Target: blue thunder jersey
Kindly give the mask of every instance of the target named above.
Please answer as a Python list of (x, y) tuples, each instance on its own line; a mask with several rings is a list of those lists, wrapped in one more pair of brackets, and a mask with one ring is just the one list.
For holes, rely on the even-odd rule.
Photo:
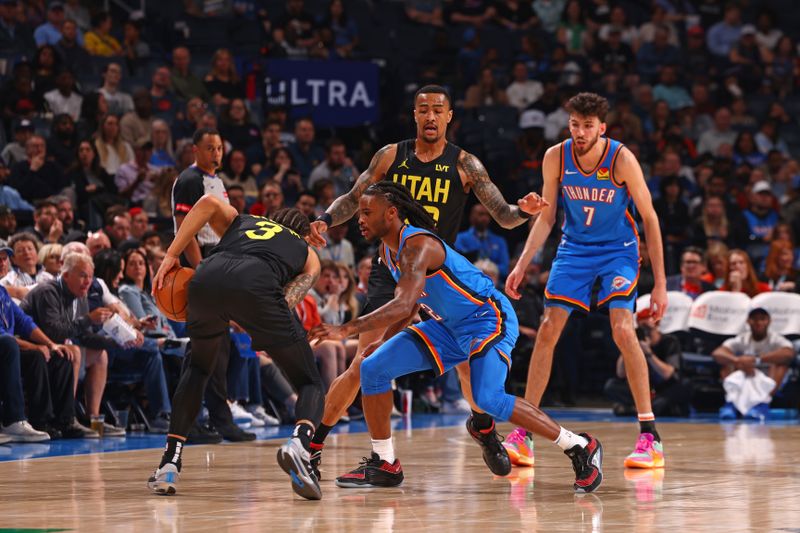
[(445, 249), (445, 261), (437, 271), (427, 273), (424, 291), (418, 301), (422, 308), (434, 319), (452, 331), (459, 331), (466, 320), (474, 315), (477, 308), (489, 303), (496, 316), (491, 316), (487, 313), (486, 319), (496, 320), (503, 314), (499, 300), (505, 299), (495, 288), (491, 280), (465, 258), (447, 245), (442, 239), (431, 232), (411, 225), (407, 225), (402, 228), (396, 257), (392, 256), (390, 249), (384, 243), (380, 250), (382, 259), (388, 267), (394, 279), (398, 281), (402, 273), (396, 260), (399, 256), (407, 239), (415, 235), (426, 234), (440, 241)]
[(602, 138), (598, 142), (605, 142), (605, 151), (600, 161), (595, 168), (587, 172), (579, 166), (571, 138), (563, 142), (561, 152), (561, 196), (559, 200), (565, 211), (565, 217), (562, 231), (569, 244), (617, 244), (634, 241), (638, 239), (635, 223), (632, 216), (633, 203), (626, 184), (615, 181), (614, 166), (618, 155), (623, 145), (618, 141), (608, 138)]

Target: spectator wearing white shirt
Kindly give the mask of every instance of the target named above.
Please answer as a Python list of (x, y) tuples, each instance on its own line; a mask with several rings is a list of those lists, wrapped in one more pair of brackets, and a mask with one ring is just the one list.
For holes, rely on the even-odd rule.
[(758, 45), (770, 50), (774, 50), (779, 40), (784, 34), (781, 30), (775, 27), (774, 14), (770, 11), (765, 9), (761, 11), (757, 18), (756, 27), (757, 31), (756, 38)]
[(21, 301), (38, 282), (38, 276), (43, 269), (38, 263), (38, 251), (41, 243), (30, 233), (21, 232), (16, 234), (9, 239), (8, 247), (13, 251), (11, 270), (0, 280), (0, 284), (5, 287), (13, 299), (17, 302)]
[(770, 317), (769, 312), (762, 308), (754, 308), (749, 313), (747, 322), (749, 330), (723, 342), (711, 355), (722, 366), (721, 375), (726, 393), (726, 403), (720, 410), (720, 419), (734, 419), (739, 413), (750, 419), (763, 420), (768, 418), (771, 399), (782, 383), (795, 354), (791, 341), (779, 334), (769, 331)]
[(538, 81), (529, 79), (529, 75), (527, 67), (523, 61), (518, 61), (513, 64), (512, 75), (514, 80), (506, 89), (509, 104), (521, 111), (525, 109), (538, 100), (542, 95), (544, 91), (542, 83)]
[(44, 94), (44, 98), (50, 110), (55, 115), (64, 114), (69, 114), (76, 123), (79, 120), (83, 97), (74, 91), (75, 81), (74, 75), (69, 69), (64, 69), (60, 71), (55, 80), (56, 88)]
[(560, 134), (568, 127), (569, 115), (564, 106), (568, 99), (568, 96), (562, 96), (562, 100), (561, 104), (557, 109), (546, 116), (544, 135), (545, 139), (552, 142), (563, 140), (565, 137)]

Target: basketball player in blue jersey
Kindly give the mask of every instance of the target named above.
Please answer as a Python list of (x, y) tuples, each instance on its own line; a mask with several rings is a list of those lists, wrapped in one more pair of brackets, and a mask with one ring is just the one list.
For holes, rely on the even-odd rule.
[[(549, 379), (554, 349), (571, 311), (576, 309), (588, 312), (593, 285), (597, 279), (600, 285), (597, 306), (608, 306), (613, 338), (622, 354), (627, 376), (638, 412), (640, 433), (635, 449), (625, 460), (625, 467), (653, 468), (664, 467), (664, 453), (652, 412), (647, 363), (636, 336), (633, 317), (639, 269), (639, 238), (631, 210), (635, 208), (642, 218), (655, 281), (651, 297), (651, 310), (656, 321), (662, 317), (667, 307), (666, 285), (660, 227), (640, 166), (633, 154), (619, 142), (603, 136), (606, 130), (607, 99), (592, 93), (580, 93), (569, 100), (567, 106), (571, 138), (549, 149), (544, 156), (543, 167), (544, 182), (542, 196), (547, 202), (529, 235), (522, 254), (506, 282), (506, 293), (517, 300), (520, 296), (517, 289), (532, 258), (548, 237), (555, 220), (558, 202), (565, 211), (563, 233), (545, 290), (545, 309), (530, 363), (525, 399), (538, 406)], [(533, 466), (532, 436), (518, 427), (504, 442), (513, 462), (521, 466)]]
[[(574, 487), (577, 492), (593, 492), (602, 482), (602, 447), (596, 439), (584, 433), (577, 435), (561, 427), (541, 411), (525, 400), (506, 393), (504, 386), (510, 365), (509, 355), (518, 337), (518, 322), (508, 299), (494, 287), (492, 281), (434, 233), (435, 223), (426, 210), (415, 201), (406, 187), (386, 180), (367, 187), (359, 201), (359, 225), (365, 238), (371, 241), (380, 239), (380, 255), (397, 283), (393, 299), (372, 312), (339, 326), (321, 324), (309, 333), (310, 340), (341, 339), (366, 331), (380, 330), (384, 335), (365, 350), (360, 372), (364, 413), (372, 440), (372, 455), (353, 471), (336, 479), (339, 487), (390, 487), (399, 485), (404, 478), (400, 462), (396, 459), (391, 438), (390, 414), (393, 405), (391, 383), (392, 379), (417, 371), (432, 370), (438, 375), (466, 361), (470, 368), (472, 396), (478, 407), (499, 420), (509, 420), (553, 441), (571, 458), (576, 477)], [(421, 307), (432, 318), (416, 325), (405, 327)], [(534, 198), (526, 197), (519, 204), (531, 209)]]
[[(508, 204), (478, 158), (447, 141), (446, 134), (453, 112), (449, 93), (442, 86), (428, 85), (418, 89), (414, 99), (414, 118), (417, 130), (416, 137), (385, 146), (375, 154), (367, 170), (361, 174), (348, 193), (338, 198), (311, 226), (310, 244), (317, 246), (326, 245), (322, 235), (329, 227), (345, 223), (356, 214), (361, 196), (367, 187), (383, 180), (401, 183), (436, 221), (436, 233), (449, 245), (453, 245), (460, 227), (469, 191), (473, 191), (498, 224), (505, 228), (514, 228), (528, 221), (533, 216), (514, 205)], [(494, 475), (507, 475), (511, 470), (511, 462), (497, 435), (492, 418), (476, 409), (470, 393), (469, 365), (464, 364), (457, 367), (464, 396), (473, 409), (466, 425), (469, 433), (481, 447), (484, 460)], [(319, 465), (326, 436), (356, 397), (359, 387), (359, 369), (362, 358), (358, 355), (346, 371), (333, 382), (326, 396), (325, 412), (312, 440), (313, 464)], [(375, 310), (393, 298), (396, 284), (383, 262), (376, 255), (373, 259), (368, 285), (365, 313)], [(382, 335), (382, 331), (372, 330), (359, 337), (359, 353)], [(532, 193), (526, 201), (534, 210), (541, 205), (541, 197)]]

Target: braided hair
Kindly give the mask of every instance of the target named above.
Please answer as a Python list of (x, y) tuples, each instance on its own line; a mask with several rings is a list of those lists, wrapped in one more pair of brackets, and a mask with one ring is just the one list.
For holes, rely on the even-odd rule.
[(308, 217), (296, 208), (282, 208), (277, 211), (268, 218), (285, 227), (290, 229), (305, 238), (310, 232), (310, 223)]
[(412, 225), (435, 232), (436, 225), (435, 221), (428, 211), (411, 196), (409, 189), (404, 186), (391, 181), (383, 180), (370, 185), (363, 193), (363, 195), (372, 196), (383, 196), (390, 204), (398, 209), (401, 220), (407, 220)]

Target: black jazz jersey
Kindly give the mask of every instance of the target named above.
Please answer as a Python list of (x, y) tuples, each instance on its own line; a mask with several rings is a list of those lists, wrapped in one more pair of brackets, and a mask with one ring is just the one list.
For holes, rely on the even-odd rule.
[(426, 163), (419, 160), (415, 154), (415, 139), (409, 139), (397, 143), (397, 150), (395, 159), (387, 171), (386, 178), (406, 186), (417, 201), (433, 216), (437, 224), (437, 232), (449, 245), (453, 246), (460, 228), (466, 204), (467, 196), (457, 169), (457, 162), (462, 150), (452, 143), (447, 143), (443, 152), (438, 158)]
[(279, 285), (283, 286), (303, 271), (308, 255), (308, 246), (305, 240), (297, 233), (265, 217), (248, 215), (238, 215), (233, 221), (221, 239), (218, 245), (211, 251), (212, 255), (223, 252), (254, 257), (261, 259), (270, 267), (275, 274)]

